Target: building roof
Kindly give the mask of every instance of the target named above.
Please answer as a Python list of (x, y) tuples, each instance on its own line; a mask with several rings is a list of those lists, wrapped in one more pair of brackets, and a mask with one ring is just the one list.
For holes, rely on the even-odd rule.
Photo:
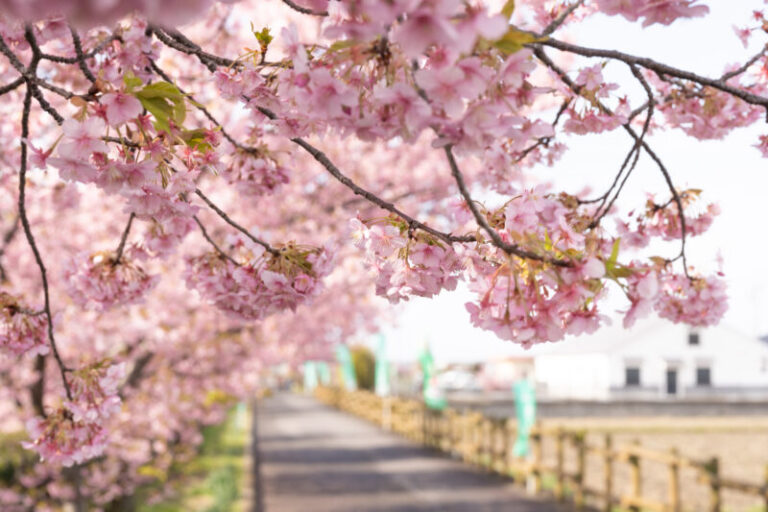
[(638, 348), (637, 344), (661, 337), (685, 340), (689, 332), (698, 332), (703, 339), (720, 338), (727, 339), (729, 344), (737, 343), (753, 345), (757, 344), (768, 349), (768, 344), (761, 342), (758, 338), (749, 336), (730, 326), (721, 324), (713, 327), (702, 329), (693, 329), (683, 324), (676, 324), (657, 317), (640, 320), (630, 329), (625, 329), (620, 321), (616, 321), (610, 326), (603, 327), (592, 335), (570, 336), (560, 342), (542, 344), (529, 349), (532, 356), (547, 355), (588, 354), (605, 354), (618, 353)]

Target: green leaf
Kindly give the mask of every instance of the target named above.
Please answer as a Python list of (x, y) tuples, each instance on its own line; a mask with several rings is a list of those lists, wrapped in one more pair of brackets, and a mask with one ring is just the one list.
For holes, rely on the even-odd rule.
[(175, 85), (167, 82), (157, 82), (147, 85), (142, 89), (136, 92), (136, 97), (153, 98), (166, 98), (172, 101), (180, 101), (184, 99), (184, 96)]
[(256, 31), (252, 28), (254, 35), (259, 42), (262, 48), (266, 48), (271, 42), (273, 38), (268, 27), (264, 27), (261, 31)]
[(203, 129), (196, 129), (192, 130), (182, 130), (181, 137), (187, 145), (203, 152), (207, 151), (211, 148), (210, 144), (206, 141), (205, 136), (206, 131)]
[(177, 126), (182, 126), (186, 117), (186, 105), (184, 101), (174, 102), (173, 111), (173, 120)]
[(175, 85), (165, 82), (158, 82), (147, 85), (133, 94), (142, 102), (143, 107), (153, 115), (155, 119), (155, 128), (159, 131), (170, 132), (170, 119), (179, 127), (181, 127), (186, 117), (186, 109), (185, 96)]
[(627, 267), (620, 266), (615, 268), (614, 268), (610, 274), (611, 277), (618, 278), (628, 278), (633, 274), (633, 270)]
[(531, 34), (513, 27), (511, 27), (501, 38), (493, 42), (493, 46), (500, 50), (504, 55), (509, 55), (518, 51), (523, 48), (525, 44), (536, 42), (542, 40)]
[(515, 1), (513, 0), (508, 0), (504, 5), (502, 8), (501, 13), (503, 15), (507, 18), (511, 18), (512, 15), (515, 9)]
[(124, 84), (125, 82), (127, 92), (131, 93), (134, 89), (142, 85), (142, 80), (134, 75), (130, 70), (123, 77)]
[(614, 242), (612, 247), (612, 251), (608, 261), (609, 262), (614, 265), (615, 265), (616, 262), (618, 257), (620, 246), (620, 238), (617, 238)]
[(337, 51), (352, 47), (359, 43), (355, 40), (349, 39), (345, 39), (336, 41), (329, 46), (329, 51)]

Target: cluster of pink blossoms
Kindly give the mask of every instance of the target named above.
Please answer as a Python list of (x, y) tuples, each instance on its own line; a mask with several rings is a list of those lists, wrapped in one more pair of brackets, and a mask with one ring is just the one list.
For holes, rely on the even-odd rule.
[(237, 263), (216, 252), (188, 258), (184, 276), (188, 287), (197, 290), (201, 296), (234, 318), (246, 321), (258, 320), (277, 312), (292, 310), (320, 292), (322, 280), (332, 269), (332, 256), (328, 248), (305, 247), (289, 243), (270, 252), (259, 248), (241, 249), (243, 263)]
[(519, 248), (546, 258), (570, 260), (574, 266), (561, 268), (542, 261), (525, 261), (506, 254), (499, 249), (488, 246), (479, 252), (470, 253), (471, 264), (468, 269), (470, 289), (478, 294), (478, 302), (466, 304), (472, 322), (475, 326), (492, 331), (501, 338), (513, 341), (527, 347), (535, 343), (562, 339), (567, 334), (594, 333), (604, 318), (598, 313), (597, 302), (604, 288), (601, 280), (606, 272), (605, 264), (599, 256), (590, 252), (602, 249), (596, 233), (584, 231), (588, 224), (565, 199), (541, 195), (533, 191), (527, 191), (510, 201), (498, 212), (484, 212), (505, 241)]
[(289, 171), (273, 159), (265, 157), (259, 157), (239, 150), (232, 158), (230, 164), (223, 173), (226, 179), (245, 197), (256, 197), (273, 193), (282, 185), (289, 182)]
[(373, 223), (369, 226), (357, 218), (350, 220), (351, 234), (356, 246), (366, 251), (366, 262), (376, 273), (376, 294), (386, 298), (394, 304), (402, 300), (408, 300), (409, 296), (433, 297), (443, 289), (452, 290), (456, 288), (463, 266), (453, 248), (438, 240), (434, 236), (420, 232), (410, 232), (407, 223), (399, 219), (389, 217), (381, 222)]
[[(158, 256), (169, 255), (195, 226), (193, 218), (199, 208), (187, 201), (196, 189), (196, 180), (204, 169), (218, 162), (215, 149), (219, 142), (219, 136), (212, 130), (186, 131), (174, 125), (173, 120), (168, 121), (169, 127), (157, 128), (157, 119), (154, 126), (150, 115), (142, 115), (143, 107), (137, 96), (158, 94), (157, 85), (149, 84), (140, 88), (141, 82), (130, 71), (131, 85), (114, 86), (100, 97), (100, 103), (84, 107), (76, 119), (67, 119), (62, 126), (63, 136), (56, 146), (56, 154), (51, 156), (53, 148), (45, 152), (33, 148), (33, 162), (40, 167), (50, 165), (58, 169), (61, 177), (67, 180), (96, 185), (108, 193), (122, 195), (126, 200), (126, 210), (151, 223), (145, 242), (146, 247)], [(185, 98), (172, 87), (158, 90), (174, 101), (178, 112), (184, 107)], [(105, 141), (109, 137), (125, 140), (116, 153), (111, 151)], [(168, 143), (168, 139), (189, 141), (181, 151)], [(128, 66), (124, 63), (118, 68), (125, 70)], [(123, 81), (122, 73), (118, 78)]]
[(36, 451), (47, 463), (71, 466), (101, 455), (107, 444), (107, 433), (103, 425), (104, 421), (120, 409), (121, 401), (118, 395), (118, 387), (125, 377), (125, 364), (109, 365), (103, 362), (93, 364), (72, 373), (67, 379), (74, 399), (65, 402), (61, 408), (43, 418), (37, 417), (30, 419), (27, 423), (27, 430), (32, 441), (23, 443), (24, 447)]
[(710, 326), (718, 323), (727, 309), (727, 298), (725, 281), (718, 277), (693, 277), (665, 272), (653, 268), (643, 267), (634, 261), (628, 268), (634, 271), (627, 277), (625, 291), (631, 302), (631, 306), (625, 315), (623, 323), (626, 328), (631, 327), (637, 319), (647, 316), (654, 308), (662, 318), (666, 318), (676, 323), (682, 322), (694, 326)]
[[(763, 116), (762, 110), (735, 97), (712, 88), (690, 85), (683, 86), (663, 81), (650, 72), (645, 75), (665, 100), (656, 107), (663, 113), (669, 127), (678, 127), (691, 136), (702, 140), (723, 138), (736, 128), (749, 126)], [(733, 78), (728, 84), (737, 87), (742, 87), (738, 78)], [(752, 87), (754, 92), (761, 92), (762, 87)]]
[(117, 305), (125, 305), (134, 304), (142, 300), (146, 292), (157, 284), (159, 277), (147, 274), (139, 265), (133, 262), (123, 255), (119, 262), (115, 262), (115, 255), (111, 253), (80, 253), (68, 261), (63, 273), (68, 294), (76, 303), (84, 308), (105, 311)]
[[(631, 212), (627, 215), (628, 221), (621, 221), (618, 225), (618, 232), (621, 237), (622, 246), (638, 248), (645, 247), (649, 242), (651, 237), (659, 237), (665, 240), (678, 240), (682, 235), (682, 226), (677, 203), (671, 199), (662, 205), (657, 204), (651, 196), (646, 203), (645, 213), (636, 216), (634, 224), (630, 224), (629, 220), (635, 217), (635, 213)], [(715, 217), (721, 213), (718, 204), (710, 203), (696, 215), (685, 214), (686, 236), (698, 236), (707, 231), (714, 221)], [(688, 209), (699, 197), (700, 190), (690, 189), (678, 193), (684, 209)]]
[(40, 456), (42, 460), (55, 465), (62, 465), (68, 467), (102, 455), (107, 445), (107, 433), (100, 425), (83, 421), (73, 421), (71, 412), (67, 409), (61, 408), (44, 418), (36, 417), (29, 420), (26, 425), (28, 434), (32, 441), (21, 443), (25, 448), (36, 451)]
[(715, 325), (720, 321), (727, 309), (727, 300), (726, 285), (724, 280), (713, 276), (691, 279), (684, 275), (668, 274), (662, 277), (661, 287), (663, 294), (656, 306), (657, 311), (660, 317), (668, 319), (676, 323), (683, 322), (693, 326), (705, 327)]
[(600, 279), (605, 273), (603, 262), (595, 258), (585, 261), (579, 268), (555, 270), (509, 259), (503, 263), (496, 259), (473, 258), (470, 270), (470, 289), (479, 295), (478, 301), (466, 304), (472, 324), (480, 328), (494, 332), (498, 337), (529, 347), (535, 343), (560, 340), (567, 334), (593, 333), (605, 318), (598, 313), (597, 302), (603, 289)]
[[(626, 98), (619, 98), (617, 105), (610, 114), (601, 108), (599, 102), (607, 99), (611, 96), (611, 92), (619, 88), (618, 84), (610, 84), (604, 80), (602, 72), (603, 64), (597, 64), (592, 66), (581, 69), (574, 82), (579, 88), (579, 100), (574, 102), (566, 111), (568, 118), (564, 124), (564, 131), (581, 135), (591, 133), (599, 133), (612, 130), (628, 122), (628, 118), (631, 109)], [(562, 91), (566, 97), (570, 95), (570, 91), (566, 89)]]
[(126, 371), (125, 363), (109, 365), (103, 362), (94, 364), (73, 372), (72, 377), (68, 379), (74, 399), (63, 404), (72, 413), (74, 421), (98, 422), (102, 419), (106, 419), (119, 410), (121, 403), (118, 393), (119, 386), (125, 377)]
[(47, 342), (47, 319), (45, 314), (35, 314), (18, 301), (15, 297), (5, 292), (0, 291), (0, 350), (16, 355), (28, 354), (33, 355), (44, 355), (48, 353), (49, 349)]
[(699, 3), (695, 0), (597, 0), (598, 9), (608, 15), (620, 15), (631, 21), (643, 20), (643, 27), (658, 23), (668, 25), (679, 18), (705, 16), (709, 11), (708, 7)]

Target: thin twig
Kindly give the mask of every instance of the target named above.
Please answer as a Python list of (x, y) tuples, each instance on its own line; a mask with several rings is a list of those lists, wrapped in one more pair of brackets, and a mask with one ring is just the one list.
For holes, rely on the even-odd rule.
[(734, 77), (739, 75), (743, 73), (751, 66), (755, 63), (762, 57), (763, 57), (768, 49), (768, 45), (765, 45), (760, 51), (738, 68), (732, 71), (726, 73), (722, 75), (719, 79), (721, 82), (725, 82)]
[(168, 46), (180, 52), (190, 55), (196, 56), (200, 62), (208, 68), (211, 73), (215, 72), (218, 66), (229, 67), (238, 66), (238, 61), (224, 58), (206, 52), (199, 47), (184, 36), (177, 32), (150, 24), (149, 28), (154, 35), (162, 42)]
[(237, 266), (240, 266), (238, 262), (222, 249), (209, 235), (205, 227), (196, 215), (193, 218), (199, 227), (203, 236), (214, 248), (219, 254), (232, 263)]
[[(290, 140), (300, 146), (325, 168), (334, 178), (348, 188), (355, 194), (365, 199), (381, 208), (397, 215), (407, 222), (411, 227), (419, 229), (439, 238), (448, 243), (459, 242), (473, 242), (478, 240), (472, 235), (456, 236), (442, 232), (430, 227), (407, 214), (392, 204), (358, 185), (345, 175), (341, 171), (324, 153), (303, 139), (297, 137)], [(276, 114), (267, 108), (258, 107), (259, 111), (267, 117), (273, 120), (277, 119)]]
[(661, 63), (649, 58), (640, 57), (614, 50), (607, 50), (584, 47), (549, 38), (543, 41), (529, 44), (532, 48), (547, 46), (566, 52), (593, 58), (604, 58), (621, 61), (629, 65), (634, 65), (651, 70), (660, 75), (666, 75), (693, 82), (725, 92), (750, 104), (761, 106), (768, 109), (768, 97), (759, 96), (746, 90), (728, 85), (723, 79), (714, 79), (683, 70)]
[(125, 228), (122, 234), (119, 244), (115, 253), (115, 257), (112, 263), (113, 267), (119, 264), (122, 257), (128, 236), (131, 229), (132, 223), (135, 217), (135, 213), (133, 211), (129, 216), (129, 218)]
[[(112, 42), (121, 39), (121, 36), (113, 33), (102, 41), (95, 47), (83, 55), (85, 59), (92, 58), (98, 54)], [(41, 58), (43, 60), (47, 60), (58, 63), (67, 64), (79, 64), (79, 57), (66, 57), (52, 54), (42, 53)]]
[[(0, 247), (0, 259), (4, 255), (7, 248), (15, 236), (18, 231), (19, 225), (19, 215), (17, 214), (14, 219), (12, 226), (5, 234), (2, 240), (3, 244)], [(4, 267), (0, 261), (0, 283), (3, 283), (7, 281), (7, 275)]]
[(635, 168), (640, 156), (640, 150), (650, 126), (651, 119), (654, 113), (655, 100), (650, 86), (637, 67), (632, 64), (630, 67), (633, 74), (640, 82), (646, 92), (648, 98), (647, 102), (648, 108), (645, 121), (639, 138), (636, 140), (632, 150), (635, 154), (633, 161), (612, 199), (608, 203), (602, 212), (597, 215), (600, 209), (596, 210), (596, 217), (590, 225), (590, 227), (597, 226), (602, 218), (610, 211), (618, 198), (625, 184)]
[[(29, 134), (29, 121), (32, 95), (31, 85), (27, 83), (27, 91), (24, 99), (21, 124), (21, 158), (19, 174), (19, 194), (18, 205), (20, 221), (27, 240), (40, 271), (44, 295), (44, 309), (46, 314), (49, 340), (54, 357), (58, 365), (65, 390), (68, 399), (72, 400), (72, 394), (66, 376), (67, 369), (58, 351), (55, 340), (50, 301), (49, 287), (47, 277), (47, 272), (34, 238), (26, 212), (25, 203), (27, 160), (27, 145), (26, 141)], [(33, 57), (30, 69), (35, 70), (38, 61)]]
[(554, 20), (542, 31), (541, 36), (549, 36), (562, 25), (570, 14), (571, 14), (584, 3), (584, 0), (579, 0), (567, 8), (559, 17)]
[(80, 37), (76, 30), (70, 26), (70, 31), (74, 47), (78, 65), (84, 76), (92, 83), (96, 82), (96, 78), (87, 65), (86, 58), (84, 54)]
[(282, 0), (284, 4), (285, 4), (292, 9), (303, 14), (325, 17), (329, 15), (328, 11), (318, 11), (298, 5), (294, 1), (290, 0)]
[(508, 254), (513, 254), (521, 258), (545, 262), (560, 267), (569, 267), (573, 265), (570, 261), (562, 260), (540, 255), (521, 248), (515, 244), (511, 244), (504, 241), (496, 230), (491, 227), (484, 215), (480, 212), (470, 194), (452, 151), (452, 145), (448, 144), (443, 148), (449, 163), (452, 175), (465, 202), (469, 208), (479, 226), (487, 232), (494, 244)]
[(16, 89), (22, 85), (25, 81), (23, 77), (19, 77), (19, 78), (8, 84), (4, 86), (0, 87), (0, 95), (3, 95)]
[[(678, 206), (678, 212), (681, 225), (681, 251), (675, 259), (681, 258), (683, 262), (684, 273), (689, 277), (685, 252), (686, 240), (685, 233), (685, 222), (684, 213), (682, 207), (682, 201), (675, 187), (668, 170), (659, 157), (645, 141), (641, 141), (640, 144), (643, 149), (653, 160), (662, 174), (674, 201)], [(552, 61), (540, 47), (534, 47), (534, 54), (546, 65), (556, 73), (563, 83), (565, 83), (575, 94), (579, 94), (580, 87), (558, 66)], [(621, 127), (631, 136), (633, 140), (638, 141), (639, 136), (628, 122)], [(606, 113), (613, 114), (603, 103), (598, 102), (599, 107)]]
[(254, 236), (245, 228), (230, 218), (222, 209), (217, 206), (206, 196), (203, 193), (200, 189), (196, 189), (195, 193), (213, 210), (226, 222), (242, 233), (252, 241), (265, 248), (269, 252), (275, 256), (280, 255), (279, 251), (275, 249), (268, 243)]

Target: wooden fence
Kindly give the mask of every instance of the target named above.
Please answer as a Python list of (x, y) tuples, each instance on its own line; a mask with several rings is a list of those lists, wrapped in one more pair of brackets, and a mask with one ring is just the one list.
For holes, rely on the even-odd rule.
[[(538, 423), (530, 433), (531, 454), (525, 459), (512, 456), (512, 447), (517, 434), (515, 420), (486, 417), (475, 411), (460, 412), (449, 408), (442, 411), (428, 410), (421, 401), (396, 397), (381, 397), (366, 391), (347, 392), (338, 388), (318, 387), (315, 396), (322, 402), (366, 419), (415, 441), (526, 484), (531, 493), (540, 493), (547, 482), (557, 500), (564, 501), (569, 497), (577, 510), (583, 509), (588, 501), (606, 512), (614, 512), (617, 508), (634, 512), (646, 511), (679, 512), (684, 510), (681, 493), (680, 475), (681, 469), (694, 469), (698, 474), (699, 481), (708, 487), (708, 511), (723, 512), (722, 492), (727, 489), (760, 498), (768, 512), (768, 465), (762, 485), (739, 481), (720, 474), (718, 458), (697, 460), (681, 455), (674, 449), (664, 452), (643, 448), (638, 441), (625, 446), (614, 446), (611, 433), (606, 433), (600, 445), (588, 444), (585, 430), (543, 427)], [(668, 492), (664, 501), (644, 497), (641, 469), (645, 461), (663, 465), (667, 468)], [(600, 457), (604, 471), (602, 489), (586, 486), (585, 477), (587, 456)], [(615, 484), (616, 469), (619, 464), (625, 464), (629, 472), (629, 489), (619, 490)], [(543, 447), (546, 439), (547, 446), (554, 446), (554, 464), (545, 464)], [(575, 469), (565, 463), (566, 450), (575, 460)]]

